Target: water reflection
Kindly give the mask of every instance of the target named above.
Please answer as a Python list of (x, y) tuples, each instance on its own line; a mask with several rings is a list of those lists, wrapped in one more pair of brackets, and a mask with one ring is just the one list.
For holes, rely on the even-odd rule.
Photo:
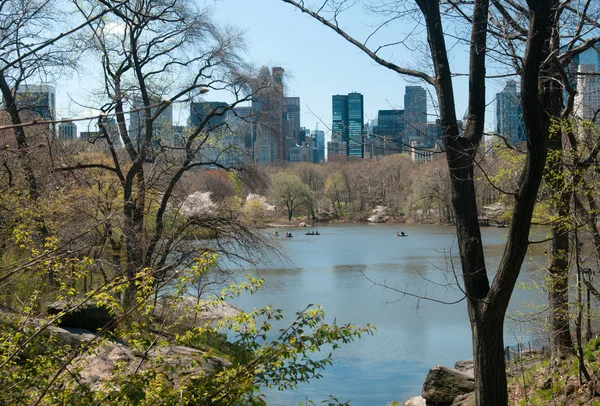
[[(272, 304), (290, 317), (311, 302), (323, 305), (329, 320), (337, 319), (340, 323), (374, 324), (377, 329), (375, 335), (344, 346), (335, 356), (334, 366), (325, 371), (323, 379), (300, 387), (292, 392), (268, 392), (268, 404), (282, 405), (297, 404), (309, 397), (317, 402), (332, 394), (343, 400), (351, 399), (353, 405), (384, 405), (392, 399), (399, 400), (419, 394), (423, 380), (430, 367), (439, 364), (451, 366), (457, 360), (471, 358), (471, 341), (465, 301), (451, 306), (402, 295), (402, 291), (450, 302), (460, 299), (463, 293), (457, 289), (451, 263), (458, 267), (461, 263), (456, 257), (456, 240), (453, 227), (402, 225), (402, 230), (410, 235), (404, 239), (394, 237), (399, 226), (375, 225), (343, 225), (318, 228), (321, 236), (305, 236), (303, 230), (279, 230), (293, 232), (295, 237), (282, 242), (289, 259), (287, 263), (274, 261), (266, 267), (248, 270), (251, 275), (265, 277), (264, 287), (258, 294), (239, 298), (235, 304), (246, 310)], [(504, 249), (506, 230), (487, 228), (482, 233), (489, 268), (494, 270)], [(522, 273), (522, 281), (533, 278), (544, 258), (533, 252)], [(510, 308), (530, 311), (518, 305), (525, 301), (531, 301), (536, 296), (530, 291), (516, 291)], [(507, 342), (513, 341), (513, 333), (507, 328)], [(397, 291), (386, 289), (380, 285), (395, 287)]]

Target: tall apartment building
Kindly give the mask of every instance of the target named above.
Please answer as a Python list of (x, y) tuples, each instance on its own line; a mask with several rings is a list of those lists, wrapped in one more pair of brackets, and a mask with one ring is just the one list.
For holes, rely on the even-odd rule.
[(402, 152), (402, 143), (405, 130), (405, 123), (404, 110), (378, 110), (377, 131), (374, 138), (370, 143), (373, 150), (372, 155), (386, 155)]
[(582, 120), (589, 121), (593, 120), (595, 114), (600, 108), (600, 77), (597, 75), (586, 75), (586, 73), (597, 73), (598, 71), (596, 65), (588, 64), (583, 64), (579, 66), (577, 81), (577, 92), (574, 103), (574, 112), (577, 117)]
[(351, 157), (364, 158), (363, 138), (364, 116), (364, 102), (363, 95), (356, 92), (345, 95), (336, 95), (332, 96), (332, 142), (340, 141), (346, 143), (346, 154)]
[(506, 83), (504, 88), (501, 92), (496, 94), (496, 133), (501, 136), (505, 137), (510, 144), (518, 144), (526, 140), (525, 129), (520, 99), (520, 94), (516, 80), (511, 80)]
[(405, 145), (410, 145), (412, 141), (416, 141), (419, 143), (423, 143), (423, 135), (424, 127), (427, 122), (427, 96), (426, 89), (420, 86), (405, 86), (404, 105), (404, 120), (405, 124), (403, 141)]
[(58, 138), (62, 140), (75, 140), (77, 137), (77, 125), (71, 121), (64, 121), (58, 125)]
[(55, 120), (56, 104), (55, 97), (55, 87), (48, 85), (21, 85), (17, 91), (16, 101), (20, 110), (27, 110), (31, 111), (44, 120)]

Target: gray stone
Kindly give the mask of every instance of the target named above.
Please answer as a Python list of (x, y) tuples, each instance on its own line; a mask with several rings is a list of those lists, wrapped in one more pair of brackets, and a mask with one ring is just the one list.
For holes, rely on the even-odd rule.
[(476, 405), (475, 400), (476, 402), (475, 394), (476, 393), (472, 392), (471, 393), (460, 395), (456, 397), (451, 406), (474, 406)]
[(473, 360), (463, 360), (461, 361), (457, 361), (454, 366), (454, 369), (459, 371), (462, 372), (467, 373), (471, 375), (474, 375), (474, 364)]
[(224, 301), (214, 301), (200, 300), (191, 296), (186, 296), (177, 301), (170, 297), (164, 297), (159, 299), (154, 310), (154, 315), (159, 323), (164, 323), (171, 326), (177, 325), (176, 330), (183, 331), (200, 326), (204, 326), (208, 323), (215, 322), (224, 318), (240, 314), (241, 310), (234, 306)]
[(422, 393), (422, 397), (429, 403), (449, 404), (453, 402), (457, 396), (474, 391), (474, 378), (470, 375), (456, 370), (441, 366), (434, 366), (429, 372), (423, 385)]
[(419, 396), (411, 398), (407, 401), (405, 401), (401, 404), (404, 406), (426, 406), (426, 401), (423, 397)]
[(71, 303), (65, 301), (57, 301), (48, 306), (47, 311), (48, 315), (57, 315), (63, 312), (67, 312), (60, 318), (60, 326), (65, 327), (81, 328), (93, 332), (103, 329), (106, 326), (114, 323), (115, 319), (110, 313), (108, 308), (99, 306), (95, 303), (87, 302), (80, 306), (78, 301)]

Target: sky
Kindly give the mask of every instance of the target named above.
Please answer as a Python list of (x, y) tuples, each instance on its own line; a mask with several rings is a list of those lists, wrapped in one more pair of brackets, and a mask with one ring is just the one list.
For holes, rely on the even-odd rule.
[[(281, 66), (286, 70), (286, 95), (301, 97), (301, 125), (312, 130), (318, 128), (327, 132), (331, 124), (331, 96), (335, 94), (345, 94), (358, 91), (364, 95), (365, 122), (376, 119), (378, 110), (397, 108), (403, 109), (404, 86), (409, 85), (423, 85), (435, 99), (432, 88), (421, 82), (406, 78), (377, 64), (353, 45), (319, 22), (280, 0), (210, 0), (205, 3), (213, 10), (213, 17), (217, 23), (231, 25), (244, 30), (247, 44), (244, 57), (256, 66)], [(400, 24), (391, 25), (371, 39), (373, 46), (400, 40), (406, 34), (412, 33), (412, 44), (386, 49), (386, 56), (401, 66), (422, 68), (425, 58), (421, 52), (411, 52), (408, 48), (424, 40), (423, 28), (415, 23), (404, 22)], [(340, 26), (362, 41), (374, 30), (369, 14), (359, 5), (341, 15)], [(73, 116), (84, 109), (68, 101), (77, 91), (77, 84), (88, 83), (85, 70), (57, 89), (57, 107), (60, 116)], [(467, 80), (458, 77), (455, 81), (455, 92), (458, 118), (463, 118), (467, 105)], [(468, 56), (466, 49), (448, 44), (452, 51), (453, 72), (463, 72), (467, 70)], [(493, 129), (494, 119), (493, 97), (500, 89), (501, 83), (488, 88), (487, 126)], [(207, 94), (206, 100), (213, 101), (222, 100), (224, 96)], [(434, 106), (430, 100), (429, 107), (430, 121), (435, 119)], [(179, 119), (180, 123), (186, 121), (184, 117)]]

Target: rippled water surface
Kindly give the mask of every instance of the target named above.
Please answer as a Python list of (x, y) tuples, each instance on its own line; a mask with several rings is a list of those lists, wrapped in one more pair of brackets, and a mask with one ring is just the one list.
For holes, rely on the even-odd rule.
[[(283, 392), (271, 391), (266, 394), (268, 403), (274, 405), (290, 405), (311, 399), (317, 404), (331, 394), (341, 401), (350, 400), (352, 405), (383, 405), (392, 400), (400, 401), (420, 394), (422, 383), (430, 367), (437, 364), (452, 366), (456, 360), (472, 358), (469, 326), (465, 301), (451, 305), (416, 299), (376, 285), (373, 282), (451, 303), (461, 298), (462, 294), (455, 285), (452, 263), (459, 270), (454, 227), (415, 225), (338, 225), (313, 228), (321, 232), (321, 236), (305, 236), (306, 229), (279, 229), (279, 235), (291, 230), (295, 238), (278, 237), (287, 258), (274, 258), (258, 269), (239, 270), (265, 279), (264, 287), (258, 294), (241, 297), (234, 304), (247, 311), (271, 304), (290, 318), (309, 303), (317, 303), (323, 306), (329, 320), (335, 318), (339, 323), (373, 324), (378, 329), (373, 336), (367, 336), (334, 352), (334, 365), (325, 370), (323, 379), (299, 386), (296, 390)], [(504, 249), (506, 230), (488, 227), (482, 230), (489, 270), (495, 268)], [(546, 260), (538, 253), (531, 254), (525, 262), (521, 280), (526, 281), (536, 277), (538, 266)], [(536, 300), (536, 292), (516, 290), (510, 309), (527, 311), (520, 303)], [(505, 335), (507, 344), (513, 343), (522, 332), (517, 326), (507, 326)], [(406, 238), (395, 237), (395, 232), (401, 230), (408, 234)]]

